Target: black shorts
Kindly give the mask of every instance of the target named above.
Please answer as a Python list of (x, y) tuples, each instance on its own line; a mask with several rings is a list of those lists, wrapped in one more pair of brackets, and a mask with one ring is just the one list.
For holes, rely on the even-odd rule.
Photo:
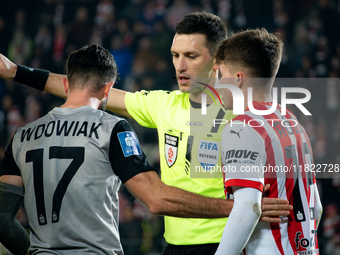
[(168, 244), (168, 245), (165, 249), (163, 255), (214, 255), (218, 247), (219, 243), (213, 243), (209, 244), (191, 245), (174, 245)]

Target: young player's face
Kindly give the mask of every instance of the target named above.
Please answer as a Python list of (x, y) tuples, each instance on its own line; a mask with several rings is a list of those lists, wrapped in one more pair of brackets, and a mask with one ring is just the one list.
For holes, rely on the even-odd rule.
[[(233, 72), (232, 72), (228, 66), (224, 64), (221, 64), (219, 70), (221, 75), (219, 83), (224, 84), (235, 85), (236, 87), (237, 75)], [(228, 111), (228, 109), (232, 109), (233, 103), (233, 98), (232, 94), (230, 90), (225, 88), (220, 90), (224, 102), (224, 106)]]
[(205, 35), (199, 34), (175, 34), (172, 45), (171, 51), (173, 58), (173, 62), (176, 72), (176, 76), (180, 90), (186, 93), (190, 92), (190, 78), (210, 78), (211, 76), (213, 64), (213, 60), (205, 44)]

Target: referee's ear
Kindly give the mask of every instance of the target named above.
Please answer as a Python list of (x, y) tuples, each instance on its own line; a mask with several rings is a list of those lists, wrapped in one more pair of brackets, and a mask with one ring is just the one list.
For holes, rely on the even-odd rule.
[(68, 95), (69, 89), (69, 82), (67, 78), (63, 78), (62, 80), (63, 82), (65, 94)]
[(213, 73), (212, 78), (220, 78), (219, 74), (219, 70), (220, 66), (219, 64), (215, 63), (215, 59), (214, 62), (212, 69)]
[(216, 73), (219, 69), (220, 67), (220, 64), (214, 63), (213, 65), (213, 69)]

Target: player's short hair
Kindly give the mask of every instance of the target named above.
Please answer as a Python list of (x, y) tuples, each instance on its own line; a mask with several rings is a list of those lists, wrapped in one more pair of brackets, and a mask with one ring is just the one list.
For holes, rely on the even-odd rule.
[(115, 81), (117, 77), (117, 66), (113, 56), (110, 52), (101, 46), (97, 44), (90, 44), (92, 45), (85, 46), (71, 53), (68, 58), (66, 63), (67, 71), (67, 76), (69, 80), (70, 87), (76, 86), (78, 87), (83, 86), (83, 88), (90, 85), (93, 92), (97, 92), (104, 84), (111, 81)]
[(276, 33), (268, 33), (267, 29), (261, 28), (263, 29), (255, 29), (247, 30), (233, 34), (231, 37), (222, 42), (215, 55), (216, 62), (220, 64), (222, 63), (229, 66), (233, 71), (240, 67), (240, 70), (247, 69), (250, 77), (259, 78), (271, 78), (276, 76), (280, 64), (282, 53), (283, 43)]
[(226, 39), (227, 33), (227, 29), (225, 23), (221, 19), (221, 18), (213, 14), (203, 11), (201, 12), (197, 12), (191, 13), (183, 17), (183, 18), (177, 25), (175, 29), (175, 34), (187, 34), (185, 35), (194, 34), (200, 34), (205, 35), (206, 39), (206, 46), (211, 56), (215, 56), (214, 55), (219, 45), (222, 41)]

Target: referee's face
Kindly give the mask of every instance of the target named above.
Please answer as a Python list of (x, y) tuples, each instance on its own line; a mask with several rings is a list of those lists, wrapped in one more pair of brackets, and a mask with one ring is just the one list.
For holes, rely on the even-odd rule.
[(176, 71), (176, 76), (179, 88), (182, 92), (189, 93), (190, 91), (190, 78), (210, 78), (212, 74), (213, 59), (208, 50), (205, 44), (205, 35), (199, 34), (175, 34), (172, 45), (171, 50), (173, 61), (174, 66)]

